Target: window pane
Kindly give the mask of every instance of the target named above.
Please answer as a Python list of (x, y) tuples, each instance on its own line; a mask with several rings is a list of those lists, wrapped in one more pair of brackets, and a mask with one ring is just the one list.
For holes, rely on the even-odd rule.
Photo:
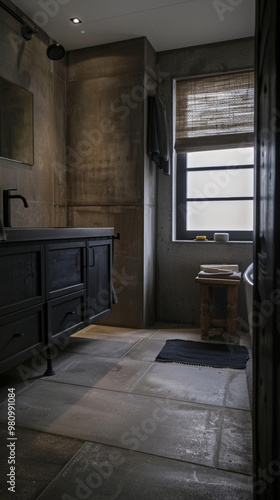
[(226, 232), (231, 231), (253, 231), (253, 201), (202, 201), (200, 202), (188, 202), (187, 207), (187, 230), (205, 230), (217, 232), (218, 231)]
[(254, 147), (248, 148), (235, 148), (220, 150), (198, 152), (188, 153), (188, 168), (199, 167), (223, 166), (246, 165), (254, 164)]
[(240, 197), (253, 197), (253, 191), (254, 173), (253, 169), (244, 169), (240, 170), (225, 170), (199, 171), (193, 171), (187, 172), (187, 198)]

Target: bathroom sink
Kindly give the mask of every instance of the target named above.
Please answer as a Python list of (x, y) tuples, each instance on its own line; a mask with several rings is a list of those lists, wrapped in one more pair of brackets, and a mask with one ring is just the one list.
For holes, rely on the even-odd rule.
[(6, 242), (26, 241), (43, 240), (48, 240), (74, 238), (82, 238), (95, 237), (112, 236), (114, 233), (114, 228), (104, 228), (100, 227), (86, 228), (55, 227), (50, 228), (46, 227), (10, 227), (5, 229), (7, 239)]

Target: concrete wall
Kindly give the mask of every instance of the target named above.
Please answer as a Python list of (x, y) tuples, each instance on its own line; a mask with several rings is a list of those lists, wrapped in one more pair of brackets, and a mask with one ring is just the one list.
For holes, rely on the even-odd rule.
[(121, 233), (121, 239), (115, 243), (114, 268), (114, 285), (119, 301), (112, 314), (102, 321), (107, 324), (141, 328), (154, 320), (155, 304), (154, 294), (155, 224), (155, 197), (156, 175), (155, 168), (149, 163), (145, 154), (147, 113), (147, 86), (145, 82), (149, 81), (149, 92), (155, 91), (156, 85), (151, 74), (155, 65), (155, 53), (145, 38), (68, 52), (67, 77), (67, 161), (68, 183), (68, 221), (70, 226), (112, 226)]
[[(30, 207), (24, 208), (22, 201), (12, 200), (12, 225), (17, 226), (66, 226), (66, 206), (65, 131), (65, 60), (54, 62), (47, 59), (46, 50), (49, 41), (47, 36), (40, 35), (34, 36), (31, 41), (25, 41), (21, 35), (21, 25), (1, 8), (0, 27), (0, 76), (23, 87), (33, 93), (34, 109), (34, 165), (29, 166), (0, 158), (0, 212), (2, 216), (2, 189), (16, 188), (21, 195), (25, 196)], [(11, 3), (13, 10), (16, 7)]]
[[(158, 173), (157, 180), (157, 247), (156, 266), (157, 270), (156, 289), (157, 305), (156, 314), (159, 321), (180, 323), (199, 326), (199, 287), (194, 281), (201, 263), (232, 263), (239, 264), (242, 273), (253, 259), (253, 243), (237, 243), (231, 242), (227, 244), (210, 242), (173, 242), (172, 237), (174, 224), (173, 213), (175, 177), (163, 177)], [(158, 53), (158, 63), (162, 82), (158, 88), (158, 94), (166, 105), (169, 124), (171, 152), (174, 144), (173, 123), (173, 79), (202, 75), (250, 69), (254, 67), (254, 39), (245, 39)], [(243, 282), (239, 289), (238, 313), (242, 318), (246, 318), (246, 308)], [(175, 171), (173, 157), (173, 176)]]

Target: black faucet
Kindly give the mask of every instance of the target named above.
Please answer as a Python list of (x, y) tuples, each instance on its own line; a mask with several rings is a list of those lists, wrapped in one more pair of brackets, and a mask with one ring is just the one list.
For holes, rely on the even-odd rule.
[(10, 192), (13, 191), (17, 191), (17, 189), (9, 189), (7, 190), (3, 190), (3, 217), (4, 227), (11, 227), (11, 216), (10, 203), (10, 199), (22, 199), (25, 208), (29, 207), (28, 206), (28, 204), (26, 200), (23, 196), (19, 195), (11, 195)]

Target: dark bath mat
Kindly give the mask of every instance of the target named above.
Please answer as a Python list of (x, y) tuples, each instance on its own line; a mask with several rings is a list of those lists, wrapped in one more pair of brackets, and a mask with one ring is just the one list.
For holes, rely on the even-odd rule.
[(220, 368), (224, 368), (245, 369), (249, 356), (247, 348), (243, 346), (239, 346), (228, 344), (221, 344), (179, 340), (167, 340), (165, 345), (158, 355), (155, 361), (188, 364), (206, 366)]

